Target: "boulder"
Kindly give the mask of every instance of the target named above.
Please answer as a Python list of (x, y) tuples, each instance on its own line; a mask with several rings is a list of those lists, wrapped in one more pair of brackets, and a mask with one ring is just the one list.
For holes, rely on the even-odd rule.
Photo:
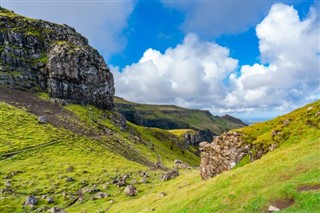
[(280, 209), (274, 206), (270, 205), (268, 209), (269, 212), (273, 212), (280, 211)]
[(110, 197), (110, 194), (103, 192), (100, 192), (96, 193), (93, 197), (94, 201), (96, 199), (100, 199), (108, 197)]
[(135, 186), (133, 185), (128, 185), (124, 190), (125, 194), (128, 196), (135, 196), (138, 192)]
[(44, 115), (40, 116), (38, 118), (38, 123), (41, 124), (47, 124), (48, 122), (47, 117)]
[(166, 181), (174, 178), (179, 176), (179, 172), (178, 171), (174, 169), (175, 170), (171, 170), (167, 172), (162, 174), (160, 179), (163, 181)]
[(54, 207), (52, 207), (52, 208), (48, 210), (48, 212), (53, 213), (66, 213), (62, 208)]
[(31, 195), (27, 197), (25, 203), (25, 205), (29, 205), (33, 206), (37, 204), (38, 200), (37, 199), (34, 195)]

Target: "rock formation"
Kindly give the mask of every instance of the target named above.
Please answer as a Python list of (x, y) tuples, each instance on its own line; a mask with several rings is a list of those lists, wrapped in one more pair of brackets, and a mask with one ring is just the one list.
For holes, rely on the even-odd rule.
[(111, 109), (113, 107), (114, 85), (113, 76), (100, 54), (95, 49), (91, 47), (86, 39), (72, 28), (66, 25), (60, 25), (51, 23), (46, 21), (31, 19), (18, 15), (10, 11), (0, 7), (0, 85), (26, 90), (45, 91), (49, 93), (51, 97), (55, 98), (66, 99), (79, 103), (89, 103), (101, 108)]
[(223, 172), (231, 169), (239, 163), (244, 157), (248, 157), (248, 161), (253, 161), (260, 158), (269, 151), (274, 149), (276, 145), (271, 145), (266, 147), (261, 144), (257, 144), (253, 145), (251, 144), (247, 144), (243, 141), (241, 133), (233, 132), (227, 132), (223, 134), (214, 138), (212, 143), (204, 142), (200, 143), (199, 147), (200, 151), (201, 160), (200, 169), (200, 174), (203, 179), (207, 179), (215, 176)]

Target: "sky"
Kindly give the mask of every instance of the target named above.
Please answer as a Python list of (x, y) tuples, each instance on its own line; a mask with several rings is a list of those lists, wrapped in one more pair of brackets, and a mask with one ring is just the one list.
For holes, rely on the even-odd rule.
[(116, 95), (134, 102), (156, 104), (172, 104), (184, 107), (210, 110), (212, 114), (230, 114), (245, 120), (265, 120), (288, 112), (320, 98), (320, 0), (289, 0), (281, 1), (249, 0), (207, 0), (203, 1), (187, 0), (180, 1), (162, 0), (52, 0), (0, 0), (2, 6), (29, 17), (70, 25), (89, 39), (90, 44), (102, 54), (115, 78)]

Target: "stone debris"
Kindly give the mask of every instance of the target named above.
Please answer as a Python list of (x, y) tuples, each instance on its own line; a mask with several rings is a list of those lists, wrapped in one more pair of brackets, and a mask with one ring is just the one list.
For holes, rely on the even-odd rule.
[(124, 190), (125, 194), (128, 196), (133, 196), (137, 195), (138, 192), (135, 186), (133, 185), (128, 185)]
[(33, 206), (37, 204), (38, 200), (34, 195), (31, 195), (27, 197), (25, 203), (23, 204)]
[(274, 206), (270, 205), (268, 209), (269, 212), (273, 212), (280, 211), (280, 209)]
[(159, 195), (161, 197), (167, 196), (168, 195), (164, 192), (160, 192)]
[(174, 169), (175, 170), (171, 170), (167, 172), (162, 174), (160, 179), (163, 181), (166, 181), (174, 178), (179, 176), (179, 172), (178, 171)]
[(48, 122), (47, 117), (44, 115), (40, 116), (38, 118), (38, 123), (41, 124), (47, 124)]
[(53, 213), (66, 213), (62, 208), (54, 207), (52, 207), (52, 208), (48, 210), (48, 212)]

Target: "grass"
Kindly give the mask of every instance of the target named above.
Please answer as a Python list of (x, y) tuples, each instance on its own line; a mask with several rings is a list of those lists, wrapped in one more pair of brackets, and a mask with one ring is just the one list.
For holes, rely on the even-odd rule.
[(167, 131), (177, 136), (182, 136), (186, 133), (191, 132), (189, 133), (195, 134), (196, 132), (195, 130), (189, 129), (172, 129), (174, 130), (169, 130)]
[(115, 97), (115, 101), (116, 109), (127, 116), (128, 120), (133, 122), (134, 118), (130, 119), (132, 113), (139, 116), (139, 122), (137, 124), (143, 123), (143, 125), (162, 128), (163, 129), (184, 129), (205, 130), (209, 130), (216, 134), (220, 134), (224, 131), (236, 128), (242, 127), (243, 125), (235, 123), (229, 120), (217, 116), (213, 116), (209, 111), (205, 111), (192, 109), (187, 109), (171, 105), (159, 105), (139, 104), (127, 101), (121, 98)]
[[(24, 149), (26, 151), (0, 159), (0, 212), (28, 212), (33, 210), (22, 205), (28, 195), (33, 194), (40, 200), (35, 208), (56, 206), (66, 208), (67, 212), (231, 212), (266, 212), (272, 202), (283, 199), (294, 199), (294, 204), (282, 212), (316, 212), (320, 207), (320, 191), (297, 191), (300, 186), (320, 184), (320, 140), (319, 119), (316, 115), (320, 108), (319, 101), (288, 114), (264, 123), (257, 124), (238, 130), (245, 134), (244, 139), (247, 143), (263, 143), (267, 145), (277, 142), (282, 146), (250, 164), (245, 157), (234, 169), (206, 181), (202, 181), (197, 168), (179, 170), (180, 177), (164, 182), (160, 181), (161, 170), (152, 170), (143, 163), (161, 161), (166, 167), (172, 168), (174, 159), (179, 159), (193, 166), (199, 165), (199, 158), (192, 153), (197, 150), (191, 147), (184, 147), (184, 143), (178, 135), (186, 130), (178, 130), (172, 134), (165, 130), (143, 127), (127, 122), (127, 130), (122, 130), (111, 118), (117, 118), (117, 113), (97, 109), (92, 106), (68, 105), (64, 107), (75, 114), (74, 122), (96, 132), (109, 130), (109, 133), (98, 137), (75, 134), (66, 129), (53, 127), (49, 124), (45, 125), (38, 124), (37, 118), (25, 111), (4, 103), (0, 103), (0, 125), (6, 127), (0, 129), (1, 153)], [(135, 181), (139, 193), (134, 197), (124, 196), (124, 187), (118, 187), (111, 182), (124, 174), (131, 174), (127, 182)], [(91, 194), (84, 192), (84, 201), (77, 201), (68, 207), (77, 196), (77, 190), (87, 188), (97, 188), (112, 195), (108, 198), (93, 200)], [(141, 170), (149, 173), (148, 183), (139, 183)], [(41, 195), (50, 195), (54, 200), (54, 204), (47, 204)], [(9, 179), (14, 194), (7, 190), (6, 183)], [(58, 142), (45, 146), (40, 146), (53, 139)], [(279, 130), (280, 134), (272, 137), (273, 130)], [(68, 177), (73, 177), (73, 182), (66, 182)], [(160, 192), (165, 192), (168, 196), (160, 197)], [(40, 94), (43, 100), (47, 99), (46, 94)], [(40, 144), (34, 149), (26, 149)]]
[(0, 124), (1, 128), (0, 133), (0, 155), (9, 152), (20, 150), (29, 147), (34, 146), (45, 143), (62, 139), (70, 136), (66, 133), (50, 125), (45, 124), (39, 126), (37, 117), (26, 112), (25, 110), (19, 109), (2, 102), (0, 102)]
[[(140, 198), (122, 202), (115, 203), (108, 212), (146, 212), (150, 209), (155, 209), (155, 212), (262, 212), (267, 211), (269, 205), (275, 200), (291, 198), (295, 200), (295, 204), (283, 212), (316, 212), (320, 207), (320, 191), (298, 192), (297, 188), (302, 185), (320, 184), (320, 161), (319, 152), (320, 134), (316, 140), (305, 139), (292, 144), (286, 144), (274, 151), (266, 155), (261, 159), (240, 168), (235, 169), (220, 175), (207, 181), (201, 181), (197, 170), (185, 173), (176, 179), (160, 185), (154, 185), (147, 194)], [(163, 191), (169, 195), (160, 199), (159, 193)]]

